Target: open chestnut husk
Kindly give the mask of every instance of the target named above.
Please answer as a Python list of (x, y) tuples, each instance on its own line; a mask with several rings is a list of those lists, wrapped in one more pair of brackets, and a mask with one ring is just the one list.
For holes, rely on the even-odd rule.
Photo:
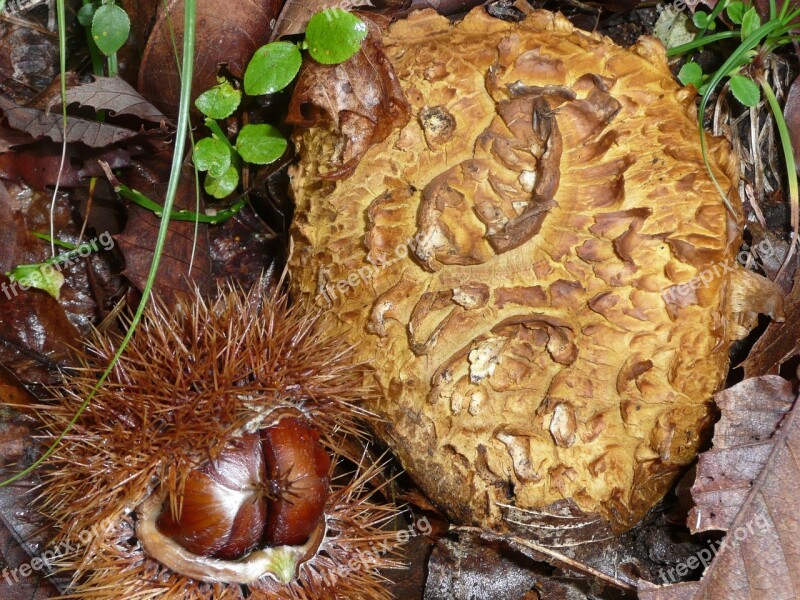
[[(52, 565), (73, 575), (67, 597), (115, 600), (119, 598), (201, 599), (280, 598), (389, 598), (380, 569), (400, 566), (396, 555), (400, 538), (386, 526), (398, 509), (377, 501), (382, 484), (375, 483), (380, 469), (358, 448), (368, 441), (365, 426), (371, 417), (360, 405), (377, 393), (364, 365), (351, 360), (352, 348), (331, 334), (325, 319), (290, 308), (284, 295), (265, 294), (258, 285), (251, 293), (226, 288), (210, 303), (193, 294), (170, 306), (153, 299), (143, 320), (107, 382), (102, 385), (43, 471), (39, 507), (59, 532), (53, 544), (69, 541), (72, 551), (55, 557)], [(83, 358), (83, 368), (65, 375), (64, 383), (37, 411), (49, 439), (57, 437), (95, 385), (120, 340), (99, 334)]]
[(190, 473), (177, 498), (155, 493), (137, 508), (137, 535), (147, 553), (175, 571), (202, 581), (249, 584), (268, 574), (287, 584), (296, 575), (297, 564), (308, 559), (317, 549), (325, 533), (324, 510), (329, 494), (331, 460), (319, 442), (319, 433), (300, 417), (290, 416), (281, 419), (258, 432), (232, 437), (217, 458), (208, 461)]

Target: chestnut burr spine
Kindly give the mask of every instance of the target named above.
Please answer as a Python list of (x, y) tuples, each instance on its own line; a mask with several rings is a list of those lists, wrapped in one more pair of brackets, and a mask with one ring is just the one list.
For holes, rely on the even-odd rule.
[[(399, 545), (392, 531), (384, 529), (397, 509), (379, 502), (372, 484), (379, 470), (367, 460), (352, 476), (332, 476), (346, 445), (366, 438), (363, 401), (378, 394), (365, 366), (352, 360), (352, 350), (338, 337), (330, 335), (326, 319), (289, 306), (286, 296), (225, 288), (213, 302), (194, 297), (180, 299), (174, 307), (154, 300), (110, 379), (75, 426), (68, 442), (53, 455), (43, 478), (39, 505), (61, 531), (55, 542), (74, 538), (84, 530), (98, 533), (72, 555), (59, 557), (56, 565), (75, 574), (69, 597), (110, 600), (122, 597), (211, 600), (242, 598), (240, 585), (206, 582), (177, 573), (145, 554), (136, 538), (136, 508), (155, 492), (177, 498), (192, 484), (192, 473), (201, 465), (222, 460), (228, 438), (251, 434), (293, 413), (318, 429), (320, 443), (336, 457), (332, 462), (317, 456), (305, 470), (319, 480), (331, 480), (331, 495), (325, 503), (324, 536), (316, 554), (303, 563), (288, 585), (268, 576), (246, 584), (251, 598), (389, 598), (378, 568), (399, 565), (393, 554), (382, 555), (376, 563), (352, 569), (346, 565), (383, 540), (393, 549)], [(37, 407), (46, 432), (58, 435), (115, 350), (116, 338), (98, 336), (86, 354), (83, 368), (66, 376), (64, 386), (53, 390), (54, 400)], [(233, 482), (209, 471), (209, 479), (228, 486)], [(325, 474), (317, 470), (320, 461), (326, 464)]]

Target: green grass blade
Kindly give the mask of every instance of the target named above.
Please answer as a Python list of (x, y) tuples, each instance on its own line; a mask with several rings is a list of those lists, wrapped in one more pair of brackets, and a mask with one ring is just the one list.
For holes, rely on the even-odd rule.
[(728, 31), (716, 33), (702, 38), (697, 38), (691, 42), (670, 48), (666, 52), (668, 57), (680, 56), (696, 49), (701, 48), (709, 44), (725, 39), (738, 38), (740, 34), (738, 30), (736, 31)]
[(778, 274), (780, 276), (788, 264), (795, 251), (800, 231), (800, 196), (798, 190), (798, 181), (794, 154), (791, 142), (791, 136), (781, 108), (771, 87), (763, 78), (760, 82), (762, 90), (775, 120), (782, 148), (788, 180), (791, 215), (791, 222), (793, 233), (792, 243)]
[(713, 172), (708, 156), (708, 151), (704, 133), (703, 121), (705, 112), (710, 96), (724, 77), (747, 61), (747, 54), (772, 33), (783, 25), (778, 21), (770, 21), (751, 33), (736, 49), (725, 62), (710, 78), (706, 93), (702, 96), (698, 113), (698, 129), (701, 145), (701, 149), (705, 165), (715, 187), (722, 198), (726, 207), (732, 214), (736, 214)]

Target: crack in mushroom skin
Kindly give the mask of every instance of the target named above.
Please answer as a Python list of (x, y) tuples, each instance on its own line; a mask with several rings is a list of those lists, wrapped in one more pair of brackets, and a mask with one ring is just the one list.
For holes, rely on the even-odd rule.
[[(477, 8), (456, 26), (429, 10), (392, 25), (383, 36), (385, 50), (412, 110), (409, 122), (369, 149), (352, 175), (335, 182), (324, 179), (338, 132), (323, 125), (296, 131), (300, 160), (291, 173), (296, 206), (290, 267), (294, 296), (330, 309), (365, 361), (371, 361), (385, 396), (371, 408), (385, 418), (379, 431), (424, 491), (454, 519), (503, 529), (514, 515), (531, 527), (541, 521), (564, 518), (619, 532), (632, 526), (664, 495), (681, 469), (693, 460), (711, 421), (711, 396), (724, 381), (735, 320), (728, 300), (732, 278), (724, 274), (686, 294), (669, 293), (711, 265), (732, 261), (741, 239), (741, 216), (728, 213), (705, 169), (697, 137), (694, 95), (672, 80), (660, 42), (644, 37), (628, 51), (597, 35), (576, 30), (563, 16), (536, 10), (518, 25), (496, 20)], [(727, 143), (707, 138), (715, 175), (736, 205), (736, 170)], [(373, 263), (382, 265), (356, 284), (334, 285)]]

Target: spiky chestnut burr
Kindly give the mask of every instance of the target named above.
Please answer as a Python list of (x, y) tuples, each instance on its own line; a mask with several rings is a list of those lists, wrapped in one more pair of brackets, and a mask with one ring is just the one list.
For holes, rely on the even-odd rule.
[[(374, 501), (376, 466), (352, 456), (347, 439), (364, 439), (363, 423), (371, 416), (358, 406), (374, 394), (365, 365), (352, 363), (350, 347), (327, 333), (325, 317), (300, 313), (280, 295), (263, 296), (258, 286), (251, 294), (227, 288), (211, 303), (193, 296), (169, 306), (153, 300), (138, 330), (107, 383), (103, 385), (44, 470), (40, 506), (59, 532), (56, 542), (73, 550), (55, 558), (55, 565), (74, 574), (68, 597), (104, 600), (127, 598), (199, 599), (280, 598), (307, 600), (322, 598), (389, 598), (379, 569), (399, 566), (394, 554), (399, 542), (397, 534), (385, 527), (397, 509)], [(52, 438), (63, 430), (106, 366), (118, 339), (99, 335), (87, 351), (82, 369), (65, 376), (64, 386), (54, 390), (54, 401), (38, 407), (47, 437)], [(343, 475), (336, 465), (344, 454), (360, 463), (355, 472)]]

